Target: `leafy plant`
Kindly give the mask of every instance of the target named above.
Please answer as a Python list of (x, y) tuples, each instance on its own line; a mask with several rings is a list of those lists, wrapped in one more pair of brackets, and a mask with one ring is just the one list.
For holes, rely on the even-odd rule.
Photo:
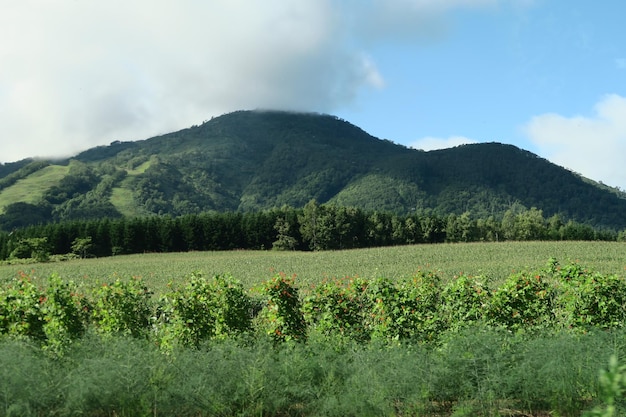
[(442, 292), (442, 298), (443, 302), (442, 311), (446, 322), (446, 326), (455, 330), (472, 324), (480, 321), (485, 318), (485, 313), (491, 300), (491, 290), (485, 283), (485, 278), (480, 276), (470, 276), (461, 274), (448, 283), (444, 288)]
[(366, 293), (368, 286), (368, 281), (357, 277), (347, 277), (342, 279), (324, 280), (321, 284), (312, 286), (310, 293), (303, 299), (303, 311), (308, 324), (314, 329), (326, 337), (335, 337), (352, 339), (363, 342), (370, 338), (364, 322), (367, 313), (366, 302)]
[(413, 278), (396, 282), (383, 278), (375, 279), (368, 285), (367, 296), (369, 301), (368, 310), (369, 315), (367, 323), (373, 339), (396, 340), (416, 338), (420, 340), (434, 340), (443, 328), (443, 323), (440, 312), (441, 302), (441, 295), (440, 278), (436, 273), (419, 271)]
[(30, 276), (23, 274), (0, 290), (0, 333), (19, 338), (25, 337), (40, 343), (44, 349), (61, 354), (70, 342), (80, 337), (84, 332), (87, 321), (88, 304), (83, 296), (79, 295), (75, 285), (70, 282), (64, 282), (56, 275), (51, 276), (45, 289), (38, 288), (32, 281)]
[(273, 340), (280, 342), (293, 340), (298, 341), (304, 341), (307, 337), (307, 327), (303, 312), (298, 289), (294, 286), (295, 276), (288, 277), (283, 273), (279, 273), (269, 280), (263, 283), (260, 290), (265, 299), (265, 305), (259, 316), (260, 325), (268, 336), (269, 335)]
[(133, 277), (125, 282), (118, 278), (112, 282), (103, 284), (92, 292), (93, 300), (92, 321), (100, 333), (130, 335), (135, 337), (144, 336), (149, 328), (153, 308), (151, 298), (152, 294), (139, 277)]
[(624, 321), (626, 317), (626, 281), (622, 278), (615, 275), (602, 274), (590, 271), (575, 262), (560, 268), (557, 263), (553, 269), (555, 276), (559, 281), (561, 288), (558, 300), (567, 327), (586, 329), (592, 327), (610, 328), (624, 326)]
[(247, 295), (240, 282), (229, 276), (217, 275), (208, 280), (198, 273), (194, 273), (185, 287), (173, 291), (162, 299), (156, 325), (159, 336), (159, 343), (166, 349), (178, 344), (183, 346), (198, 347), (201, 342), (214, 338), (222, 339), (231, 336), (235, 336), (251, 330), (252, 318), (251, 314), (253, 305), (251, 298)]
[(609, 362), (608, 369), (604, 369), (600, 370), (598, 382), (600, 387), (600, 397), (602, 404), (597, 406), (591, 410), (584, 413), (582, 417), (612, 417), (620, 415), (618, 412), (624, 413), (624, 408), (620, 407), (626, 394), (626, 365), (620, 365), (617, 356), (611, 355)]
[(72, 341), (77, 339), (82, 336), (86, 329), (89, 311), (90, 306), (84, 295), (79, 294), (76, 285), (72, 282), (65, 282), (57, 275), (53, 275), (49, 279), (40, 308), (44, 322), (43, 329), (46, 338), (45, 345), (45, 349), (61, 354), (65, 350)]
[(3, 288), (0, 288), (0, 333), (4, 333), (12, 336), (23, 337), (29, 337), (36, 340), (43, 341), (45, 338), (43, 314), (41, 310), (41, 306), (45, 300), (45, 296), (32, 281), (31, 277), (21, 272), (20, 276), (13, 280)]
[(511, 274), (503, 285), (493, 292), (487, 313), (489, 321), (496, 325), (501, 325), (515, 331), (520, 330), (546, 327), (554, 321), (554, 309), (555, 289), (538, 273), (534, 274), (527, 272)]

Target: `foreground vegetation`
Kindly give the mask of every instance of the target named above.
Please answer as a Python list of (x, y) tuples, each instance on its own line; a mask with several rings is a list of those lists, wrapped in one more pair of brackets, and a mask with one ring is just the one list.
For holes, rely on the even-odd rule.
[[(542, 415), (579, 416), (585, 408), (597, 407), (595, 415), (607, 416), (622, 412), (621, 394), (626, 388), (626, 373), (617, 360), (626, 354), (626, 281), (620, 276), (595, 272), (576, 263), (560, 264), (554, 258), (541, 268), (513, 273), (497, 285), (482, 276), (459, 275), (445, 282), (433, 271), (416, 271), (411, 277), (398, 279), (349, 277), (302, 285), (281, 273), (248, 289), (229, 275), (207, 278), (195, 273), (156, 297), (139, 277), (79, 285), (52, 275), (45, 285), (34, 284), (25, 274), (4, 285), (0, 291), (0, 355), (4, 362), (0, 368), (0, 402), (7, 415), (73, 414), (100, 415), (348, 415), (451, 415), (455, 416)], [(598, 371), (609, 364), (610, 368), (598, 379)]]
[(306, 344), (275, 345), (262, 341), (247, 343), (230, 340), (207, 343), (199, 349), (181, 349), (164, 356), (158, 348), (146, 340), (126, 337), (105, 338), (90, 334), (74, 344), (62, 358), (51, 357), (27, 340), (0, 339), (0, 415), (35, 416), (51, 415), (64, 416), (329, 416), (346, 417), (391, 416), (580, 416), (583, 410), (606, 406), (599, 399), (603, 391), (598, 379), (598, 370), (606, 368), (612, 355), (626, 356), (626, 335), (622, 329), (611, 332), (596, 331), (585, 334), (560, 333), (528, 337), (492, 329), (469, 329), (449, 336), (440, 347), (404, 344), (388, 346), (345, 344), (340, 347), (312, 339)]

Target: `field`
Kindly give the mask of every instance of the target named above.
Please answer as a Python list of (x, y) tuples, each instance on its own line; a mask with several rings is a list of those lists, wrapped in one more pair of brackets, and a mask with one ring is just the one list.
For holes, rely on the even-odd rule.
[(19, 180), (16, 184), (0, 191), (0, 213), (2, 213), (7, 205), (17, 202), (35, 203), (39, 201), (47, 189), (56, 184), (67, 174), (69, 168), (65, 166), (59, 166), (51, 165), (36, 172), (23, 179)]
[(617, 242), (503, 242), (499, 243), (484, 243), (417, 245), (383, 248), (375, 248), (344, 251), (309, 252), (243, 251), (151, 254), (131, 255), (53, 263), (0, 266), (0, 280), (5, 281), (15, 277), (20, 271), (43, 278), (57, 272), (63, 279), (78, 282), (105, 281), (116, 277), (125, 278), (140, 276), (149, 287), (158, 292), (169, 282), (181, 281), (194, 272), (200, 272), (207, 276), (218, 274), (230, 274), (250, 288), (279, 272), (297, 276), (297, 283), (304, 285), (318, 282), (324, 278), (354, 276), (370, 279), (381, 277), (393, 279), (411, 277), (418, 270), (437, 271), (445, 281), (460, 273), (485, 276), (497, 284), (505, 279), (514, 271), (538, 269), (544, 267), (550, 258), (554, 257), (562, 264), (575, 261), (600, 273), (624, 275), (626, 267), (626, 244)]
[[(0, 326), (5, 318), (4, 334), (0, 334), (0, 415), (173, 416), (430, 416), (603, 417), (625, 415), (626, 370), (625, 285), (623, 279), (608, 278), (609, 273), (624, 277), (626, 262), (625, 244), (600, 242), (493, 243), (423, 245), (330, 252), (295, 252), (247, 251), (132, 255), (49, 263), (0, 266), (0, 281), (9, 281), (23, 272), (43, 282), (54, 272), (64, 279), (93, 287), (91, 308), (83, 310), (82, 298), (57, 280), (46, 283), (57, 289), (39, 294), (32, 283), (9, 287), (0, 306)], [(367, 291), (351, 293), (347, 287), (316, 286), (317, 303), (298, 307), (287, 283), (293, 273), (300, 288), (319, 283), (326, 277), (355, 277), (374, 281)], [(242, 283), (242, 289), (265, 286), (265, 309), (250, 323), (250, 306), (227, 280), (214, 286), (191, 275), (198, 270), (204, 277), (228, 273)], [(142, 306), (154, 304), (149, 293), (132, 284), (137, 276), (158, 295), (166, 292), (168, 282), (191, 283), (157, 310), (143, 311)], [(222, 314), (240, 304), (244, 315), (232, 316), (252, 327), (251, 332), (225, 337)], [(556, 258), (564, 268), (550, 277), (552, 283), (572, 281), (559, 289), (555, 303), (544, 302), (551, 286), (540, 281), (550, 258)], [(486, 296), (478, 282), (451, 278), (461, 275), (483, 275), (497, 290)], [(426, 274), (417, 271), (433, 271), (456, 290), (434, 286)], [(570, 262), (576, 262), (600, 274), (568, 274)], [(80, 311), (90, 311), (88, 327), (70, 327), (80, 319)], [(122, 326), (128, 316), (131, 324), (149, 325), (135, 334)], [(349, 322), (354, 317), (364, 318), (370, 336), (360, 339), (361, 322)], [(291, 332), (291, 323), (309, 326), (305, 337)], [(407, 287), (405, 278), (421, 277), (420, 287)], [(466, 307), (476, 308), (483, 319), (473, 321)], [(350, 300), (350, 294), (361, 294), (362, 309)], [(129, 284), (94, 285), (118, 279), (127, 280)], [(308, 311), (305, 323), (292, 320), (302, 311)], [(379, 280), (380, 276), (395, 281), (396, 289)], [(607, 320), (591, 325), (582, 317)], [(44, 333), (36, 333), (32, 325), (42, 324)], [(135, 313), (146, 315), (143, 321), (134, 321)], [(614, 404), (619, 408), (611, 413), (607, 405)], [(410, 330), (413, 336), (394, 336)], [(596, 413), (582, 413), (595, 407)]]

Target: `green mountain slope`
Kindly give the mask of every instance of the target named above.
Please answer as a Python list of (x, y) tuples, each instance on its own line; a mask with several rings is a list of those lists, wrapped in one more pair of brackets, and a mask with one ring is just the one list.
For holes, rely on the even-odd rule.
[[(624, 194), (591, 181), (514, 146), (495, 143), (468, 145), (439, 151), (423, 152), (375, 138), (349, 122), (327, 115), (280, 112), (240, 111), (218, 117), (198, 126), (137, 142), (117, 142), (85, 151), (66, 161), (26, 161), (0, 166), (0, 226), (6, 229), (46, 219), (61, 220), (158, 214), (178, 215), (210, 210), (254, 211), (285, 205), (302, 206), (310, 200), (404, 213), (424, 209), (458, 213), (469, 211), (477, 217), (500, 216), (515, 203), (542, 209), (546, 217), (559, 213), (565, 218), (613, 229), (626, 229), (626, 200)], [(36, 194), (25, 188), (36, 183)]]

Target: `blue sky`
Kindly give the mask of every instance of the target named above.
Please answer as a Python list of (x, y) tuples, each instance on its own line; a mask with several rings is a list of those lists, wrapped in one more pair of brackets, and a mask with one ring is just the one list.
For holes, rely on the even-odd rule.
[(0, 2), (0, 118), (0, 163), (33, 156), (67, 156), (87, 148), (120, 140), (136, 140), (180, 129), (230, 111), (255, 108), (321, 112), (338, 115), (380, 138), (426, 150), (466, 143), (495, 141), (514, 144), (597, 181), (626, 189), (626, 172), (622, 161), (626, 152), (626, 30), (623, 23), (626, 3), (620, 0), (342, 0), (176, 0), (117, 0), (78, 2), (71, 0)]

